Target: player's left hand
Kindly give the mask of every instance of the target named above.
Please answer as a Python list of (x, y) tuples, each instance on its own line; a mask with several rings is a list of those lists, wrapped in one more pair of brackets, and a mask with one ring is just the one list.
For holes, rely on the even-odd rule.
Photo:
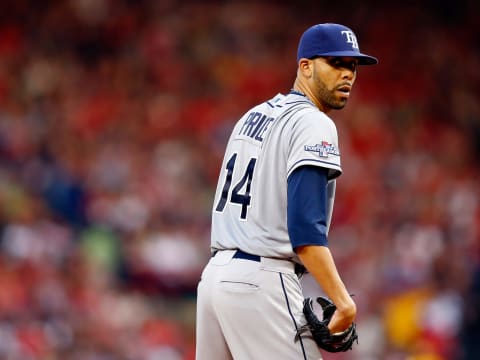
[(309, 331), (314, 340), (319, 347), (329, 352), (344, 352), (352, 349), (353, 344), (356, 340), (358, 344), (358, 336), (356, 330), (356, 324), (352, 323), (345, 331), (338, 333), (332, 334), (328, 328), (328, 325), (337, 307), (328, 299), (323, 297), (319, 297), (315, 300), (321, 305), (323, 312), (323, 320), (320, 322), (313, 309), (313, 300), (310, 298), (305, 298), (303, 311), (307, 321), (307, 324), (299, 328), (295, 337), (296, 342), (305, 333)]

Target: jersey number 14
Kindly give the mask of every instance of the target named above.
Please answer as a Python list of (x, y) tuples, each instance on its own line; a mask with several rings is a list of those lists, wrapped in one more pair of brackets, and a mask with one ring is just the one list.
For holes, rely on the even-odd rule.
[[(240, 181), (235, 185), (231, 193), (230, 202), (235, 204), (239, 204), (242, 206), (240, 218), (246, 221), (248, 207), (251, 199), (250, 192), (253, 175), (256, 162), (256, 158), (251, 158), (248, 164), (244, 174)], [(232, 180), (235, 164), (237, 157), (237, 153), (234, 153), (227, 163), (226, 168), (227, 172), (220, 199), (216, 207), (216, 212), (223, 212), (226, 205), (232, 183)], [(245, 187), (243, 194), (239, 192)]]

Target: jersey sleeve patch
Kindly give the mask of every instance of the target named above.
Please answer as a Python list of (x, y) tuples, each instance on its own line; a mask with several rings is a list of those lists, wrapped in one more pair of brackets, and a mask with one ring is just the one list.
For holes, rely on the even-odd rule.
[(317, 154), (320, 157), (328, 158), (330, 155), (339, 156), (340, 156), (340, 152), (336, 146), (326, 141), (322, 141), (321, 143), (318, 143), (314, 145), (304, 145), (304, 149), (305, 151)]

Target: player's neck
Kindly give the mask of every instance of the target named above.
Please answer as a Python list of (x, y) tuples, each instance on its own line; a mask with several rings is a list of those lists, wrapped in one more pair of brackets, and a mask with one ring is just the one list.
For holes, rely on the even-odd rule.
[(332, 109), (326, 107), (319, 101), (318, 100), (309, 89), (309, 88), (305, 86), (300, 82), (299, 83), (298, 78), (295, 82), (291, 92), (295, 93), (295, 94), (304, 96), (310, 100), (319, 110), (325, 113), (327, 113), (327, 112)]

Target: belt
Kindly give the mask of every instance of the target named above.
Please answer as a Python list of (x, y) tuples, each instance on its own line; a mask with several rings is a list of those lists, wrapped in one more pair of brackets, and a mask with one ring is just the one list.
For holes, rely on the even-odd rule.
[[(238, 249), (237, 249), (234, 254), (232, 258), (248, 260), (257, 262), (261, 262), (261, 256), (257, 255), (250, 254)], [(295, 274), (300, 277), (303, 275), (307, 272), (306, 268), (302, 265), (298, 263), (295, 263), (294, 268)], [(217, 250), (212, 253), (212, 258), (219, 251)]]
[[(237, 249), (234, 254), (232, 258), (249, 260), (257, 262), (261, 262), (261, 256), (251, 254), (244, 252), (241, 250)], [(216, 250), (212, 253), (211, 257), (213, 257), (217, 254), (218, 250)]]
[(257, 255), (253, 255), (242, 251), (240, 250), (236, 250), (235, 255), (234, 253), (233, 258), (249, 260), (257, 262), (261, 262), (261, 257)]

